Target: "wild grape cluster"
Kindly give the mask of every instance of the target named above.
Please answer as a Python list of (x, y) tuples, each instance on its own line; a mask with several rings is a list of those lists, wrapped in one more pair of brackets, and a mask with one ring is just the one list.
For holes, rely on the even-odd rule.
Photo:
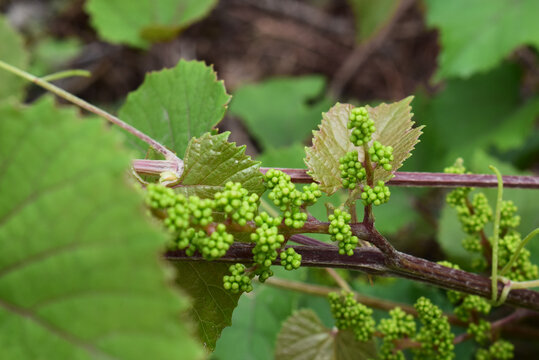
[(510, 342), (503, 340), (498, 340), (492, 344), (488, 349), (479, 349), (476, 355), (475, 360), (508, 360), (513, 359), (514, 355), (513, 352), (515, 347)]
[(253, 220), (257, 212), (258, 206), (258, 195), (254, 193), (250, 194), (248, 190), (242, 187), (240, 183), (227, 182), (223, 191), (215, 193), (214, 197), (215, 201), (215, 210), (224, 212), (230, 219), (242, 226), (246, 225), (247, 221)]
[[(505, 276), (511, 280), (516, 281), (524, 281), (538, 279), (539, 274), (537, 265), (531, 263), (530, 256), (532, 255), (528, 249), (524, 248), (520, 252), (508, 273)], [(498, 246), (499, 267), (501, 268), (505, 267), (516, 251), (522, 241), (520, 233), (516, 231), (511, 231), (499, 239)]]
[(370, 156), (370, 160), (377, 163), (383, 167), (387, 171), (391, 171), (392, 167), (391, 163), (394, 159), (393, 152), (393, 148), (390, 146), (383, 146), (379, 141), (374, 141), (372, 147), (369, 148), (368, 152)]
[(344, 156), (340, 158), (339, 162), (340, 162), (339, 168), (341, 172), (341, 177), (342, 183), (344, 188), (352, 189), (356, 188), (357, 184), (366, 178), (366, 171), (362, 164), (358, 159), (358, 151), (351, 151)]
[(396, 307), (389, 312), (390, 318), (388, 319), (381, 319), (377, 329), (381, 334), (383, 336), (381, 345), (379, 351), (380, 360), (405, 360), (404, 354), (401, 349), (396, 349), (395, 346), (396, 341), (403, 339), (412, 339), (416, 333), (416, 323), (413, 316), (404, 312), (400, 307)]
[(280, 254), (281, 264), (286, 270), (290, 270), (297, 269), (300, 267), (302, 258), (300, 254), (296, 253), (296, 251), (292, 248), (287, 248), (287, 249), (281, 252)]
[(389, 188), (385, 186), (384, 182), (380, 180), (376, 186), (372, 187), (365, 185), (362, 193), (361, 194), (362, 203), (366, 206), (371, 204), (375, 205), (379, 205), (385, 203), (389, 200), (390, 194), (391, 194)]
[(278, 227), (281, 222), (281, 218), (272, 218), (266, 212), (262, 212), (254, 220), (257, 227), (254, 233), (250, 235), (251, 240), (256, 244), (252, 251), (254, 262), (258, 265), (257, 269), (260, 281), (264, 281), (273, 274), (269, 268), (279, 255), (278, 251), (283, 245), (285, 239), (283, 235), (279, 233)]
[(357, 340), (362, 341), (368, 341), (372, 336), (375, 330), (375, 322), (372, 315), (373, 310), (356, 301), (352, 292), (343, 292), (339, 294), (333, 292), (328, 295), (328, 297), (332, 314), (336, 322), (336, 327), (341, 330), (349, 329), (353, 331)]
[(313, 205), (322, 194), (317, 184), (313, 184), (303, 187), (303, 192), (299, 191), (291, 181), (290, 176), (279, 170), (271, 169), (266, 172), (264, 177), (264, 181), (267, 188), (271, 190), (267, 197), (283, 212), (283, 216), (285, 225), (295, 228), (301, 228), (309, 216), (303, 207)]
[(230, 266), (229, 269), (230, 275), (225, 275), (223, 278), (223, 285), (224, 289), (229, 291), (234, 294), (242, 292), (250, 292), (253, 288), (251, 282), (251, 277), (245, 274), (245, 265), (239, 263)]
[(352, 130), (350, 140), (355, 146), (361, 146), (368, 143), (371, 139), (372, 135), (376, 129), (373, 120), (369, 116), (367, 109), (364, 107), (359, 107), (351, 110), (349, 117), (348, 128)]
[(419, 298), (414, 306), (418, 314), (419, 321), (422, 325), (414, 340), (420, 342), (421, 346), (413, 350), (416, 359), (436, 359), (449, 360), (454, 358), (454, 335), (451, 331), (447, 317), (443, 315), (442, 310), (436, 306), (426, 297)]
[(335, 209), (334, 213), (328, 216), (330, 223), (328, 232), (329, 232), (332, 241), (337, 241), (339, 249), (339, 254), (343, 255), (345, 254), (350, 256), (353, 255), (355, 249), (359, 241), (357, 237), (352, 234), (350, 223), (351, 215), (347, 212), (343, 210), (339, 209)]

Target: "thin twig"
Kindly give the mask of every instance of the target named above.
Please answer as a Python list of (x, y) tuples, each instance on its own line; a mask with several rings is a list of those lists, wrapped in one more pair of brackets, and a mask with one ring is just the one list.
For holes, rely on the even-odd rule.
[(402, 16), (415, 2), (415, 0), (401, 0), (389, 23), (382, 27), (380, 31), (372, 38), (356, 47), (343, 63), (334, 76), (329, 88), (329, 92), (332, 97), (338, 99), (346, 85), (351, 79), (353, 79), (358, 70), (369, 57), (385, 43), (394, 29), (398, 21)]
[[(276, 277), (271, 277), (265, 281), (265, 284), (276, 287), (322, 297), (327, 297), (330, 292), (339, 292), (339, 288), (333, 288), (319, 285), (309, 284), (292, 280), (288, 280)], [(395, 302), (384, 299), (367, 296), (352, 290), (357, 301), (367, 306), (382, 310), (389, 311), (397, 307), (401, 308), (405, 312), (414, 316), (418, 316), (416, 309), (408, 304)], [(443, 314), (448, 317), (450, 323), (459, 326), (464, 326), (467, 324), (451, 314)]]
[(179, 176), (183, 171), (183, 161), (180, 159), (171, 151), (154, 139), (132, 126), (126, 123), (117, 117), (58, 87), (44, 80), (0, 60), (0, 68), (27, 80), (43, 88), (68, 101), (78, 106), (103, 118), (135, 136), (149, 145), (156, 150), (164, 155), (166, 159), (172, 161), (175, 167), (166, 170), (173, 171)]
[(339, 287), (343, 290), (347, 292), (351, 292), (351, 289), (347, 282), (333, 269), (331, 268), (325, 268), (326, 272), (333, 278)]

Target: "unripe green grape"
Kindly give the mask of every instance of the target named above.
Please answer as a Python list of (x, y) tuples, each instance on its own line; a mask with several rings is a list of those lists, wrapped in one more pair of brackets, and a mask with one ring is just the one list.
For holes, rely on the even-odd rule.
[(488, 314), (491, 310), (491, 305), (489, 301), (483, 298), (476, 295), (463, 295), (462, 300), (458, 306), (454, 310), (455, 315), (461, 320), (466, 322), (471, 321), (473, 314)]
[(341, 174), (342, 183), (344, 188), (353, 189), (357, 186), (357, 183), (366, 178), (366, 170), (358, 159), (358, 151), (352, 151), (347, 153), (339, 159), (340, 164), (339, 167)]
[(281, 260), (281, 265), (287, 270), (292, 270), (297, 269), (300, 267), (302, 258), (300, 254), (296, 253), (296, 251), (292, 248), (287, 248), (287, 249), (281, 252), (279, 256)]
[(390, 360), (405, 359), (403, 352), (395, 349), (395, 340), (406, 338), (412, 338), (416, 332), (416, 324), (412, 315), (405, 313), (400, 307), (396, 307), (389, 312), (390, 318), (381, 320), (378, 326), (378, 330), (383, 336), (383, 341), (379, 353), (380, 358), (384, 360)]
[(391, 171), (392, 167), (391, 163), (394, 159), (393, 152), (393, 148), (390, 146), (383, 146), (379, 141), (374, 141), (372, 146), (368, 150), (369, 155), (372, 162), (377, 162), (378, 166), (382, 166), (386, 171)]
[(173, 189), (167, 187), (161, 184), (154, 184), (152, 183), (147, 185), (146, 190), (146, 203), (150, 208), (155, 209), (165, 209), (174, 205), (176, 195)]
[(350, 227), (351, 215), (347, 212), (340, 209), (335, 209), (334, 213), (328, 216), (330, 223), (328, 231), (330, 235), (332, 241), (337, 241), (339, 248), (339, 254), (343, 255), (345, 254), (349, 256), (353, 255), (354, 250), (357, 246), (359, 241), (357, 237), (352, 235), (351, 226)]
[(367, 341), (371, 339), (375, 330), (375, 322), (372, 315), (373, 310), (356, 301), (352, 292), (342, 292), (341, 295), (335, 293), (331, 293), (327, 296), (330, 303), (331, 311), (336, 323), (336, 327), (341, 330), (345, 330), (349, 329), (353, 331), (357, 340), (360, 341)]
[(451, 331), (450, 325), (446, 316), (444, 316), (442, 310), (436, 306), (426, 297), (419, 298), (414, 306), (418, 313), (418, 317), (422, 325), (414, 340), (421, 343), (421, 347), (413, 350), (416, 359), (445, 359), (449, 360), (454, 358), (454, 344), (453, 346), (454, 335)]
[(223, 191), (215, 193), (214, 197), (217, 211), (223, 211), (232, 220), (242, 226), (246, 225), (247, 221), (253, 220), (257, 211), (259, 198), (257, 194), (249, 194), (248, 190), (242, 187), (241, 183), (227, 182)]
[(366, 206), (372, 204), (376, 206), (380, 205), (388, 201), (391, 194), (389, 188), (385, 186), (384, 182), (380, 180), (377, 185), (371, 188), (369, 185), (365, 185), (361, 194), (362, 203)]
[(284, 236), (278, 232), (278, 227), (274, 225), (276, 220), (266, 215), (262, 215), (259, 217), (255, 218), (255, 223), (260, 223), (259, 227), (250, 236), (251, 240), (256, 244), (252, 251), (254, 260), (260, 267), (269, 268), (277, 258), (278, 254), (277, 250), (281, 248), (284, 242)]
[(513, 202), (509, 200), (510, 201), (502, 201), (501, 211), (500, 218), (500, 231), (505, 231), (509, 229), (518, 227), (521, 219), (519, 215), (516, 215), (517, 207)]
[(293, 208), (292, 211), (288, 210), (283, 213), (284, 217), (284, 221), (285, 225), (293, 228), (297, 229), (301, 228), (304, 224), (308, 217), (307, 213), (300, 210), (300, 208)]
[(229, 267), (229, 271), (231, 275), (225, 275), (223, 278), (223, 285), (224, 289), (234, 294), (242, 292), (250, 292), (253, 288), (251, 282), (251, 278), (247, 275), (245, 275), (245, 265), (238, 263)]
[(310, 206), (316, 203), (318, 199), (322, 196), (322, 193), (317, 183), (311, 183), (311, 184), (304, 186), (303, 187), (303, 191), (301, 195), (301, 201), (302, 199), (304, 205), (309, 206)]
[(215, 230), (210, 236), (198, 237), (194, 244), (198, 250), (206, 260), (214, 260), (220, 258), (225, 255), (228, 250), (234, 241), (234, 237), (230, 234), (226, 232), (226, 226), (223, 224), (218, 224)]
[(491, 323), (483, 319), (478, 319), (480, 320), (476, 323), (471, 322), (467, 330), (468, 334), (472, 335), (476, 342), (480, 344), (484, 344), (490, 340), (491, 336)]
[(482, 193), (478, 193), (474, 195), (473, 200), (469, 207), (468, 204), (464, 203), (455, 206), (458, 218), (462, 226), (463, 231), (468, 234), (473, 235), (481, 231), (484, 227), (492, 218), (492, 210), (488, 203), (486, 196)]
[[(537, 265), (535, 265), (530, 261), (531, 254), (529, 250), (524, 248), (520, 252), (516, 260), (510, 270), (505, 276), (514, 281), (524, 281), (536, 279), (539, 275)], [(498, 246), (498, 257), (499, 267), (502, 268), (507, 264), (514, 254), (522, 241), (519, 232), (513, 231), (506, 234), (506, 235), (499, 239)]]
[(255, 270), (255, 274), (258, 275), (258, 281), (262, 283), (264, 283), (269, 277), (273, 276), (273, 271), (268, 267), (260, 266)]
[(467, 251), (477, 253), (481, 253), (483, 250), (479, 236), (477, 234), (473, 235), (470, 235), (466, 237), (462, 240), (462, 245)]
[(503, 340), (498, 340), (490, 346), (488, 350), (486, 349), (479, 349), (476, 354), (475, 359), (478, 360), (508, 360), (513, 359), (514, 355), (513, 352), (515, 347), (510, 342)]
[[(464, 187), (459, 187), (452, 191), (447, 195), (446, 200), (448, 204), (454, 207), (460, 205), (466, 205), (466, 199), (468, 195), (474, 188)], [(456, 160), (454, 165), (450, 167), (446, 167), (444, 170), (445, 173), (460, 174), (466, 174), (466, 169), (463, 165), (463, 162), (461, 158)]]
[(357, 146), (361, 146), (367, 143), (372, 139), (372, 135), (376, 130), (374, 125), (374, 121), (370, 118), (367, 109), (364, 107), (359, 107), (351, 110), (349, 117), (348, 128), (352, 130), (350, 140), (353, 144)]

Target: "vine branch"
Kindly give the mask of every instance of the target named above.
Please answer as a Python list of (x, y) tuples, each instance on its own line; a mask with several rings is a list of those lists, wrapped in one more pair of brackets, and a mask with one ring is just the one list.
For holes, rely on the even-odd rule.
[[(492, 294), (490, 279), (480, 275), (446, 267), (433, 262), (398, 252), (398, 261), (394, 263), (388, 260), (387, 256), (378, 249), (371, 247), (365, 247), (357, 248), (352, 256), (340, 255), (336, 247), (322, 246), (304, 246), (293, 246), (296, 252), (302, 255), (302, 266), (341, 268), (360, 271), (373, 275), (398, 277), (410, 279), (448, 289), (489, 298)], [(539, 292), (528, 290), (514, 290), (509, 293), (505, 304), (539, 311)], [(252, 264), (252, 244), (244, 243), (234, 243), (225, 256), (215, 261), (234, 263)], [(199, 253), (188, 257), (184, 251), (166, 251), (165, 258), (171, 261), (205, 261)], [(499, 289), (503, 288), (503, 284), (499, 283)]]

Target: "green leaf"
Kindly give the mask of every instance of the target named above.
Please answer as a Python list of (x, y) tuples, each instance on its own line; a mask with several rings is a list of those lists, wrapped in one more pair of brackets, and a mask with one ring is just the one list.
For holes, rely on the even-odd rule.
[(291, 78), (275, 78), (256, 84), (243, 86), (236, 91), (229, 112), (242, 118), (250, 132), (265, 149), (282, 147), (291, 145), (308, 137), (315, 128), (322, 111), (331, 105), (328, 99), (324, 99), (313, 104), (309, 103), (323, 92), (325, 85), (325, 79), (320, 76), (304, 76)]
[[(199, 136), (211, 130), (223, 117), (230, 97), (226, 92), (222, 81), (217, 81), (217, 77), (211, 66), (207, 66), (202, 62), (180, 60), (176, 67), (148, 74), (143, 83), (137, 90), (129, 94), (125, 103), (119, 111), (120, 118), (158, 141), (182, 157), (191, 138)], [(141, 156), (145, 155), (148, 149), (147, 144), (134, 137), (130, 137), (134, 146), (138, 149)]]
[(180, 181), (180, 185), (177, 190), (187, 195), (196, 195), (203, 198), (212, 197), (215, 192), (222, 191), (227, 181), (239, 182), (250, 192), (260, 195), (264, 192), (263, 177), (259, 169), (260, 163), (252, 160), (249, 156), (245, 155), (245, 146), (236, 147), (234, 143), (227, 142), (230, 132), (215, 135), (205, 134), (201, 137), (192, 139), (187, 149), (184, 161), (185, 169)]
[(296, 312), (284, 323), (277, 340), (276, 353), (276, 359), (289, 360), (309, 359), (318, 360), (360, 360), (373, 358), (377, 356), (376, 348), (374, 341), (360, 342), (356, 340), (353, 333), (349, 331), (338, 331), (335, 336), (331, 330), (326, 328), (322, 323), (318, 317), (312, 310), (304, 309)]
[[(10, 26), (6, 18), (0, 15), (0, 59), (5, 62), (22, 69), (26, 68), (28, 64), (28, 55), (24, 48), (22, 37)], [(27, 81), (4, 70), (0, 70), (0, 99), (4, 99), (10, 97), (17, 99), (21, 99), (23, 95), (23, 91)]]
[[(367, 109), (376, 126), (376, 130), (373, 136), (373, 140), (377, 140), (386, 146), (392, 146), (394, 159), (391, 163), (393, 172), (398, 170), (406, 159), (411, 156), (411, 152), (419, 141), (419, 137), (422, 133), (423, 126), (413, 127), (415, 122), (411, 120), (413, 115), (410, 104), (414, 97), (410, 96), (398, 102), (387, 104), (383, 103), (373, 108), (367, 105)], [(390, 179), (393, 175), (382, 168), (377, 168), (374, 172), (374, 182), (381, 180), (386, 181)]]
[(323, 119), (318, 131), (314, 131), (313, 146), (305, 148), (306, 156), (305, 162), (313, 179), (320, 183), (320, 188), (329, 195), (333, 194), (342, 186), (339, 167), (339, 159), (348, 152), (357, 149), (349, 140), (350, 132), (347, 127), (348, 117), (353, 106), (349, 104), (342, 104), (338, 103), (326, 113), (322, 114)]
[(367, 40), (372, 37), (386, 25), (395, 13), (398, 7), (398, 0), (379, 0), (375, 1), (367, 0), (348, 0), (348, 2), (352, 8), (356, 22), (357, 41), (362, 42)]
[[(213, 358), (221, 360), (229, 360), (233, 353), (235, 359), (275, 360), (274, 354), (275, 340), (283, 322), (297, 307), (297, 301), (302, 295), (282, 289), (273, 288), (268, 285), (260, 285), (254, 284), (254, 291), (241, 297), (232, 319), (232, 326), (225, 329), (221, 338), (218, 342)], [(272, 267), (276, 277), (299, 280), (304, 279), (307, 270), (303, 268), (290, 272), (278, 267)]]
[(491, 69), (497, 65), (516, 48), (522, 45), (528, 45), (539, 47), (539, 24), (536, 17), (539, 12), (539, 2), (532, 0), (515, 1), (511, 0), (470, 1), (462, 0), (447, 1), (427, 0), (427, 21), (429, 25), (439, 28), (440, 32), (441, 50), (438, 62), (440, 66), (436, 76), (442, 78), (457, 76), (464, 77)]
[(93, 359), (98, 358), (145, 359), (199, 359), (203, 353), (179, 319), (188, 302), (169, 287), (159, 255), (167, 238), (143, 216), (143, 200), (125, 180), (130, 161), (130, 155), (122, 149), (118, 134), (105, 128), (101, 121), (78, 118), (74, 109), (56, 109), (52, 98), (48, 97), (29, 107), (15, 106), (5, 103), (0, 105), (0, 229), (0, 345), (4, 359)]
[[(313, 178), (320, 183), (321, 189), (330, 195), (342, 186), (339, 167), (339, 159), (349, 151), (358, 150), (360, 161), (364, 159), (363, 148), (354, 146), (349, 139), (350, 132), (347, 127), (348, 117), (353, 106), (348, 104), (337, 104), (327, 112), (323, 114), (323, 119), (318, 131), (314, 133), (313, 146), (305, 149), (307, 156), (305, 161)], [(414, 122), (411, 120), (412, 116), (410, 103), (414, 97), (408, 97), (398, 102), (390, 104), (383, 103), (375, 107), (366, 106), (368, 111), (376, 126), (376, 130), (373, 136), (373, 140), (378, 140), (384, 145), (393, 147), (394, 159), (391, 163), (393, 168), (392, 172), (396, 171), (410, 155), (421, 134), (422, 126), (413, 128)], [(392, 174), (380, 168), (374, 171), (374, 182), (381, 180), (385, 181), (391, 178)]]
[(262, 154), (257, 157), (257, 160), (265, 167), (297, 168), (305, 168), (305, 164), (303, 160), (304, 154), (305, 156), (304, 146), (296, 142), (290, 146), (282, 148), (270, 148), (265, 150)]
[(510, 64), (505, 64), (488, 73), (476, 75), (468, 79), (454, 79), (447, 82), (443, 90), (431, 98), (424, 95), (419, 94), (414, 101), (414, 118), (419, 124), (426, 125), (427, 129), (416, 149), (413, 157), (406, 163), (406, 168), (412, 171), (441, 171), (444, 167), (452, 164), (457, 157), (470, 158), (478, 148), (486, 151), (491, 145), (504, 144), (504, 131), (509, 130), (506, 135), (511, 138), (511, 143), (516, 144), (523, 141), (529, 129), (528, 124), (533, 123), (535, 117), (530, 113), (518, 114), (518, 123), (515, 123), (515, 129), (506, 129), (513, 125), (505, 123), (517, 115), (519, 107), (519, 92), (521, 73), (517, 66)]
[(198, 326), (198, 336), (203, 344), (209, 351), (213, 351), (223, 329), (231, 324), (232, 314), (238, 303), (241, 294), (232, 294), (223, 288), (223, 276), (227, 274), (230, 264), (209, 262), (198, 262), (178, 261), (173, 264), (177, 271), (176, 280), (176, 284), (190, 296), (192, 300), (193, 306), (190, 311), (191, 316)]
[(90, 16), (91, 24), (103, 39), (111, 43), (126, 44), (136, 47), (145, 48), (149, 46), (151, 42), (164, 41), (172, 39), (188, 26), (206, 16), (217, 3), (217, 0), (139, 0), (135, 1), (125, 0), (89, 0), (86, 4), (86, 10)]

